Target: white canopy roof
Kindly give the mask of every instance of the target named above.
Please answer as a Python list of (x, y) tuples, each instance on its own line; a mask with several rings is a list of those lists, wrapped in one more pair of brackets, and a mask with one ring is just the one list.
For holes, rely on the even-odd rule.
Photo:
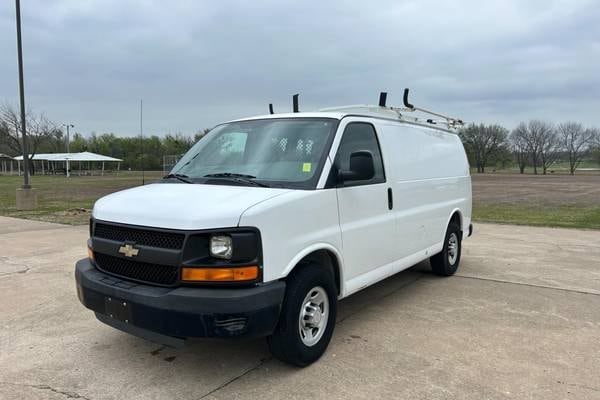
[[(84, 161), (107, 162), (121, 162), (121, 159), (111, 157), (89, 152), (82, 152), (78, 153), (42, 153), (33, 155), (33, 160), (58, 161)], [(16, 160), (22, 160), (24, 156), (18, 156), (13, 158)]]

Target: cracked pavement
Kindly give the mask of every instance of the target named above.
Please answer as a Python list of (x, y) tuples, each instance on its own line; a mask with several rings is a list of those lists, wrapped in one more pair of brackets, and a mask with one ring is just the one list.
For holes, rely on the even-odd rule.
[(76, 227), (0, 217), (0, 399), (170, 399), (323, 398), (498, 399), (549, 398), (600, 399), (600, 231), (589, 231), (486, 224), (476, 224), (474, 236), (465, 242), (459, 274), (450, 278), (433, 277), (425, 262), (341, 301), (337, 325), (329, 349), (320, 361), (304, 369), (291, 367), (271, 358), (264, 340), (241, 342), (199, 339), (191, 340), (182, 350), (165, 347), (120, 332), (98, 322), (77, 300), (73, 275), (74, 262), (86, 255), (87, 226)]

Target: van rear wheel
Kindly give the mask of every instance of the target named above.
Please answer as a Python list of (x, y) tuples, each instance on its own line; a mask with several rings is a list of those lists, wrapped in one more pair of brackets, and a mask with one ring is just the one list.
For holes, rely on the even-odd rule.
[(271, 353), (280, 360), (298, 366), (306, 366), (320, 358), (327, 348), (334, 329), (337, 309), (337, 292), (332, 274), (328, 269), (317, 265), (310, 264), (303, 266), (288, 279), (286, 292), (278, 324), (273, 334), (267, 338)]
[(462, 236), (460, 226), (454, 221), (449, 224), (445, 237), (444, 244), (442, 251), (430, 258), (430, 262), (432, 270), (435, 274), (443, 276), (452, 276), (457, 270), (460, 262), (462, 241), (461, 240)]

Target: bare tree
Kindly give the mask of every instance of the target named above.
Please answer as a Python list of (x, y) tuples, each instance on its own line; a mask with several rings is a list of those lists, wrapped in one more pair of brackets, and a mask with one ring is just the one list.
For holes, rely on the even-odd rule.
[(498, 125), (491, 125), (487, 126), (483, 124), (477, 125), (471, 124), (460, 132), (460, 136), (465, 146), (467, 151), (474, 159), (478, 173), (483, 173), (491, 156), (497, 152), (506, 145), (506, 141), (508, 133), (506, 129)]
[(527, 133), (527, 125), (524, 123), (520, 123), (512, 132), (510, 136), (511, 147), (519, 168), (520, 174), (523, 174), (526, 166), (529, 159), (529, 153), (527, 141), (525, 138)]
[(568, 157), (570, 174), (574, 175), (575, 171), (583, 159), (584, 155), (595, 138), (596, 134), (595, 129), (591, 128), (585, 129), (582, 124), (575, 122), (566, 122), (558, 125), (557, 130), (562, 145)]
[(600, 164), (600, 133), (599, 131), (598, 139), (594, 141), (594, 142), (591, 146), (590, 151), (590, 155), (593, 160), (598, 164)]
[(549, 123), (539, 120), (530, 120), (522, 129), (522, 134), (527, 146), (528, 151), (533, 165), (534, 174), (538, 173), (538, 167), (541, 161), (548, 158), (542, 154), (549, 150), (545, 150), (544, 147), (549, 145), (547, 138), (551, 136), (553, 131), (553, 126)]
[[(21, 155), (22, 153), (21, 124), (19, 112), (9, 105), (4, 105), (0, 107), (0, 142), (13, 152), (14, 154)], [(26, 116), (29, 157), (30, 167), (33, 158), (41, 144), (50, 139), (56, 130), (55, 124), (50, 121), (42, 114), (36, 115), (29, 111)]]
[(540, 157), (541, 165), (543, 170), (543, 174), (546, 175), (548, 169), (558, 158), (560, 154), (561, 146), (561, 142), (555, 128), (549, 124), (549, 129), (544, 129), (541, 136), (539, 137), (540, 143)]

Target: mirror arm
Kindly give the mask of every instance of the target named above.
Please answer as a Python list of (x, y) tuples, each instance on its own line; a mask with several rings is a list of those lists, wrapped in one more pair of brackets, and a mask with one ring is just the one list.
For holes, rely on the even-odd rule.
[(337, 179), (338, 177), (338, 183), (343, 183), (348, 180), (352, 180), (356, 177), (356, 173), (354, 171), (346, 170), (347, 171), (342, 170), (338, 170)]

